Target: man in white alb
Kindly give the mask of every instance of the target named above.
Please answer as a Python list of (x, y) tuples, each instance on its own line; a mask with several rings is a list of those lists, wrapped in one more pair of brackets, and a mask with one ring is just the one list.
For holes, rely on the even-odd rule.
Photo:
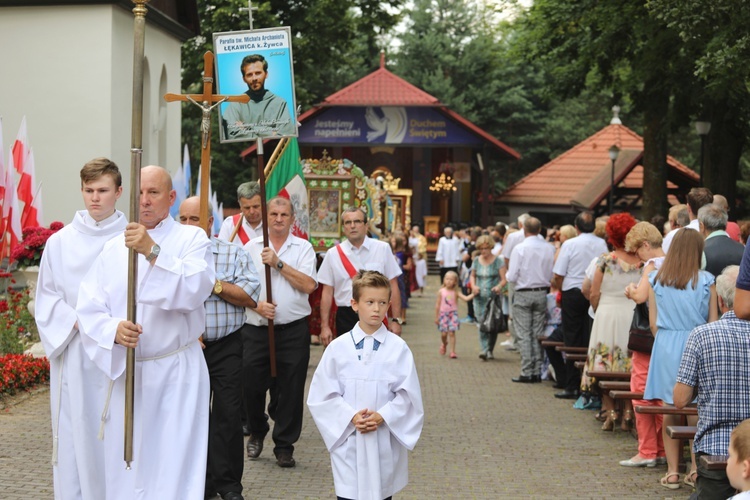
[(326, 347), (334, 338), (329, 325), (329, 320), (333, 302), (337, 304), (336, 317), (336, 329), (338, 335), (349, 332), (358, 321), (357, 313), (351, 308), (353, 270), (354, 274), (360, 270), (369, 270), (378, 271), (389, 279), (391, 290), (391, 314), (392, 318), (389, 322), (389, 329), (394, 333), (401, 335), (401, 303), (398, 285), (398, 278), (402, 273), (394, 256), (390, 244), (367, 237), (367, 217), (363, 210), (357, 207), (350, 207), (342, 212), (342, 223), (346, 240), (328, 250), (318, 272), (318, 282), (323, 285), (320, 304), (321, 322), (321, 340)]
[(109, 380), (86, 355), (79, 333), (78, 320), (75, 309), (80, 282), (107, 241), (124, 230), (127, 223), (125, 215), (114, 207), (122, 192), (120, 171), (115, 163), (105, 158), (95, 158), (85, 164), (80, 173), (83, 199), (86, 210), (77, 211), (72, 222), (49, 238), (42, 256), (35, 302), (35, 319), (50, 365), (50, 401), (53, 438), (53, 472), (55, 499), (88, 499), (105, 498), (104, 463), (104, 444), (97, 438)]
[(440, 271), (440, 283), (442, 284), (445, 275), (449, 270), (458, 273), (458, 265), (461, 258), (461, 239), (453, 235), (453, 229), (449, 226), (444, 227), (444, 236), (439, 239), (435, 259), (439, 263)]
[[(106, 500), (130, 500), (137, 498), (203, 499), (207, 455), (209, 404), (209, 376), (199, 340), (205, 328), (205, 302), (213, 290), (215, 281), (214, 262), (210, 241), (200, 228), (181, 225), (169, 216), (169, 209), (176, 199), (169, 173), (161, 167), (149, 166), (141, 170), (140, 197), (140, 223), (128, 223), (124, 232), (108, 242), (81, 283), (77, 311), (87, 353), (112, 381), (104, 432)], [(133, 460), (129, 471), (124, 462), (124, 407), (126, 348), (135, 348)], [(128, 253), (131, 248), (138, 254), (137, 301), (136, 323), (127, 320)]]

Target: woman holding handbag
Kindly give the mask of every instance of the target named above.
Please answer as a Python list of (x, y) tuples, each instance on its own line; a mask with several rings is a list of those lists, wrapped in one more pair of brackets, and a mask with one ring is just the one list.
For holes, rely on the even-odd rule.
[[(651, 272), (659, 270), (665, 257), (662, 247), (662, 233), (649, 222), (640, 222), (631, 229), (626, 238), (625, 245), (626, 250), (636, 254), (644, 264), (641, 280), (636, 284), (631, 283), (625, 289), (625, 295), (637, 304), (646, 304), (651, 287), (648, 277)], [(663, 416), (659, 414), (636, 414), (635, 419), (638, 441), (638, 453), (629, 459), (620, 461), (619, 465), (627, 467), (653, 467), (662, 462), (666, 462), (662, 433), (662, 426)], [(646, 379), (651, 358), (651, 350), (632, 350), (630, 390), (639, 393), (643, 393), (646, 385)], [(632, 405), (653, 406), (662, 406), (661, 400), (643, 400), (632, 400)]]
[[(658, 399), (673, 405), (673, 391), (684, 347), (691, 330), (697, 326), (718, 319), (717, 301), (713, 274), (700, 270), (704, 244), (703, 236), (693, 229), (683, 228), (676, 233), (661, 268), (649, 276), (651, 287), (649, 294), (649, 312), (651, 328), (655, 338), (643, 399)], [(671, 425), (678, 425), (678, 416), (665, 415), (663, 422), (663, 437), (667, 459), (668, 471), (660, 481), (662, 486), (669, 489), (680, 488), (678, 468), (680, 441), (669, 438), (666, 434), (666, 428)], [(690, 472), (683, 478), (686, 485), (694, 486), (696, 468), (694, 456), (691, 449), (692, 462)], [(696, 418), (688, 418), (689, 425), (695, 425)]]
[[(480, 252), (479, 256), (473, 259), (470, 280), (470, 286), (473, 294), (474, 308), (478, 323), (482, 323), (488, 302), (492, 297), (494, 287), (497, 291), (500, 280), (500, 270), (503, 264), (503, 258), (492, 254), (494, 242), (489, 235), (481, 235), (476, 242), (476, 249)], [(479, 332), (480, 350), (479, 358), (485, 361), (493, 358), (493, 352), (497, 338), (498, 332), (483, 332), (480, 328)]]

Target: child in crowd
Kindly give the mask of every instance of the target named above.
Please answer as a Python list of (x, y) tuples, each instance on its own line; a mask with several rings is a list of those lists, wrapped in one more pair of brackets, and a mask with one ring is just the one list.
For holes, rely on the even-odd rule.
[(375, 271), (360, 271), (352, 281), (352, 307), (360, 319), (353, 330), (334, 339), (326, 349), (312, 379), (307, 404), (331, 457), (335, 491), (338, 498), (383, 500), (402, 490), (408, 482), (408, 465), (407, 450), (412, 450), (418, 441), (423, 426), (424, 414), (420, 386), (412, 354), (406, 343), (398, 336), (388, 331), (383, 324), (390, 302), (390, 282), (384, 275)]
[[(549, 292), (546, 297), (547, 301), (546, 317), (545, 322), (544, 337), (549, 338), (555, 330), (561, 326), (561, 293), (558, 289), (551, 287)], [(542, 380), (548, 380), (553, 377), (556, 383), (558, 376), (545, 351), (541, 376)]]
[(458, 287), (458, 274), (453, 271), (448, 271), (445, 275), (443, 281), (443, 285), (438, 292), (435, 313), (435, 321), (441, 334), (441, 339), (440, 354), (444, 355), (449, 342), (450, 342), (450, 358), (456, 359), (455, 344), (456, 344), (455, 333), (460, 326), (458, 314), (457, 299), (459, 298), (467, 302), (473, 298), (475, 294), (464, 295)]
[(750, 499), (750, 418), (740, 423), (731, 434), (729, 450), (729, 456), (727, 463), (726, 472), (732, 486), (742, 492), (730, 498), (733, 500), (745, 500)]
[(415, 255), (415, 269), (416, 285), (420, 292), (420, 298), (423, 294), (423, 292), (425, 283), (425, 279), (428, 273), (427, 264), (425, 258), (424, 253), (418, 251)]

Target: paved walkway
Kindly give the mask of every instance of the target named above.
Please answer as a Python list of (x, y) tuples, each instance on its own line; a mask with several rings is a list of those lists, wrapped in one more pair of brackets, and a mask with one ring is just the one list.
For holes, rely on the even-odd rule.
[[(464, 324), (458, 335), (457, 361), (438, 354), (439, 338), (433, 320), (437, 278), (431, 276), (426, 296), (412, 299), (404, 335), (415, 355), (426, 409), (426, 421), (420, 442), (410, 457), (410, 484), (397, 498), (407, 499), (498, 498), (687, 498), (690, 491), (686, 486), (673, 492), (659, 487), (658, 480), (666, 468), (630, 469), (618, 466), (617, 461), (635, 454), (636, 442), (627, 432), (603, 433), (589, 411), (574, 410), (570, 401), (555, 400), (550, 383), (528, 385), (511, 383), (510, 378), (518, 374), (519, 356), (498, 348), (495, 361), (483, 362), (477, 358), (478, 348), (476, 327)], [(0, 499), (52, 499), (48, 392), (42, 391), (0, 414)], [(275, 465), (269, 433), (264, 451), (258, 460), (246, 461), (243, 482), (246, 499), (300, 499), (335, 498), (328, 454), (311, 418), (307, 415), (296, 453), (297, 468), (282, 469)], [(308, 384), (323, 349), (313, 346)]]

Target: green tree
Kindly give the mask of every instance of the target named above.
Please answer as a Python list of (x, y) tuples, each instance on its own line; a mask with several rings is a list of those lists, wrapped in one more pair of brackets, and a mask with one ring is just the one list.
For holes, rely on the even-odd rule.
[(712, 124), (708, 140), (703, 183), (713, 191), (726, 196), (731, 206), (735, 206), (737, 179), (741, 177), (740, 159), (747, 148), (747, 140), (750, 127), (748, 116), (750, 109), (750, 67), (747, 63), (750, 56), (750, 4), (733, 0), (717, 0), (709, 2), (694, 0), (652, 0), (648, 3), (652, 13), (678, 33), (683, 45), (694, 55), (693, 71), (697, 82), (692, 104), (695, 119), (709, 120)]
[[(363, 76), (376, 67), (378, 60), (377, 38), (382, 31), (388, 31), (398, 20), (398, 10), (403, 0), (310, 0), (303, 2), (288, 0), (268, 0), (254, 3), (258, 10), (253, 13), (255, 29), (283, 26), (291, 26), (297, 104), (304, 110), (335, 91)], [(245, 30), (249, 29), (248, 13), (239, 9), (247, 7), (247, 0), (226, 0), (220, 3), (197, 0), (201, 22), (201, 35), (185, 42), (182, 49), (182, 91), (188, 93), (202, 93), (203, 54), (208, 50), (213, 50), (213, 33)], [(243, 162), (239, 154), (253, 143), (248, 142), (219, 144), (217, 119), (212, 119), (212, 184), (224, 206), (236, 206), (235, 186), (256, 177), (254, 161)], [(192, 104), (183, 104), (183, 139), (189, 146), (192, 157), (193, 179), (197, 178), (198, 166), (200, 162), (200, 110)]]
[(645, 2), (633, 0), (611, 3), (592, 0), (536, 0), (521, 21), (521, 48), (530, 61), (540, 62), (549, 73), (547, 84), (552, 91), (564, 97), (580, 95), (590, 85), (611, 90), (614, 103), (626, 96), (630, 99), (636, 112), (642, 113), (644, 145), (644, 175), (643, 214), (645, 218), (666, 213), (666, 159), (670, 131), (686, 121), (685, 111), (692, 91), (691, 76), (692, 60), (677, 32), (649, 11)]

